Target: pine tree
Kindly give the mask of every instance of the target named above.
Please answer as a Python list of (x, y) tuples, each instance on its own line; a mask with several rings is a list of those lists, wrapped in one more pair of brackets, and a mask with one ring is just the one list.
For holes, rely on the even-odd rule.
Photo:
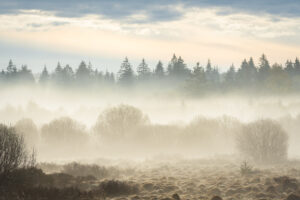
[(67, 64), (63, 69), (62, 71), (64, 83), (70, 84), (73, 80), (74, 78), (74, 73), (72, 68)]
[(268, 91), (275, 92), (285, 92), (291, 89), (291, 80), (289, 76), (287, 71), (284, 69), (283, 69), (282, 65), (275, 63), (272, 66), (268, 79), (266, 81), (266, 86), (268, 90)]
[(33, 83), (35, 80), (33, 75), (31, 71), (31, 69), (30, 71), (26, 65), (24, 65), (20, 68), (22, 69), (16, 73), (18, 73), (18, 79), (23, 82), (29, 83)]
[(50, 76), (46, 67), (45, 65), (43, 69), (43, 70), (39, 78), (39, 82), (42, 84), (43, 84), (47, 83), (50, 79)]
[(76, 75), (75, 73), (76, 80), (78, 84), (83, 83), (85, 84), (90, 83), (91, 79), (92, 70), (90, 65), (89, 68), (84, 61), (82, 61), (79, 66), (77, 70), (76, 71)]
[(295, 73), (298, 75), (300, 75), (300, 62), (298, 58), (296, 58), (295, 61), (294, 65)]
[(61, 73), (62, 72), (62, 68), (60, 63), (59, 61), (55, 70), (55, 74), (57, 74), (57, 75)]
[(201, 67), (199, 62), (197, 62), (195, 67), (194, 67), (192, 71), (189, 79), (187, 80), (186, 87), (185, 86), (187, 92), (193, 95), (199, 95), (204, 93), (206, 89), (206, 81), (205, 72), (203, 68), (204, 67)]
[(186, 64), (185, 64), (183, 59), (179, 56), (177, 60), (177, 58), (175, 54), (174, 54), (168, 66), (168, 73), (169, 77), (170, 77), (174, 80), (180, 82), (187, 79), (188, 78), (190, 74), (190, 70), (186, 67)]
[(212, 68), (210, 59), (209, 58), (206, 66), (205, 73), (206, 81), (208, 82), (212, 82), (213, 76), (212, 78), (213, 69)]
[(122, 63), (120, 67), (120, 69), (118, 73), (118, 81), (120, 85), (124, 86), (128, 86), (133, 84), (134, 80), (134, 72), (130, 63), (129, 62), (128, 58), (126, 57)]
[(17, 73), (17, 69), (15, 65), (13, 64), (12, 60), (9, 60), (9, 63), (7, 67), (7, 71), (6, 76), (8, 81), (12, 81), (16, 79)]
[(213, 68), (212, 75), (212, 79), (214, 86), (218, 86), (218, 85), (220, 81), (220, 76), (218, 67), (217, 66)]
[(271, 70), (269, 62), (264, 54), (260, 57), (259, 62), (260, 60), (259, 65), (258, 74), (260, 82), (261, 81), (265, 81), (269, 74), (270, 74), (270, 70)]
[(145, 59), (142, 59), (142, 61), (139, 65), (137, 69), (138, 79), (141, 80), (149, 80), (149, 79), (151, 75), (151, 71), (146, 62), (145, 63)]
[(248, 71), (247, 69), (249, 76), (249, 83), (250, 85), (254, 85), (256, 81), (257, 71), (257, 69), (255, 65), (252, 57), (251, 56), (248, 62)]
[(58, 62), (57, 67), (56, 66), (55, 71), (53, 75), (54, 79), (57, 84), (59, 84), (63, 83), (63, 69), (60, 63), (61, 62)]
[(284, 70), (291, 76), (295, 75), (294, 74), (294, 66), (291, 60), (287, 60), (285, 65), (285, 69)]
[(160, 60), (156, 66), (155, 70), (154, 71), (154, 76), (159, 79), (162, 79), (165, 75), (165, 74), (162, 62)]
[(15, 66), (12, 61), (13, 60), (9, 60), (9, 63), (7, 67), (7, 73), (10, 74), (16, 72), (17, 70)]
[(211, 73), (212, 72), (212, 68), (210, 59), (209, 59), (206, 66), (206, 70), (204, 70), (208, 73)]
[(6, 75), (4, 70), (3, 69), (0, 73), (0, 82), (6, 81), (5, 80), (6, 76), (4, 75)]
[(237, 77), (236, 78), (238, 82), (241, 86), (247, 87), (251, 87), (255, 85), (256, 81), (257, 70), (256, 68), (252, 57), (251, 56), (248, 62), (247, 61), (245, 58), (243, 61), (240, 68), (237, 73)]
[(191, 76), (199, 82), (205, 82), (205, 73), (203, 67), (201, 67), (199, 62), (197, 62), (195, 67), (193, 69)]
[(236, 73), (234, 65), (232, 64), (228, 70), (225, 75), (225, 81), (226, 85), (230, 86), (231, 87), (235, 84), (236, 78)]
[(241, 64), (241, 66), (238, 71), (237, 74), (237, 80), (240, 85), (244, 86), (248, 86), (250, 81), (250, 77), (249, 68), (248, 62), (244, 59)]
[(173, 70), (174, 72), (174, 67), (177, 63), (178, 62), (177, 58), (175, 54), (173, 54), (173, 56), (169, 64), (168, 65), (167, 72), (169, 76), (172, 76)]

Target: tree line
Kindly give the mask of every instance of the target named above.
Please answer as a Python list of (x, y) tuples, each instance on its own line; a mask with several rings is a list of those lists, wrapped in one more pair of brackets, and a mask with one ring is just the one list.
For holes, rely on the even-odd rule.
[(52, 84), (62, 86), (85, 86), (89, 85), (104, 86), (118, 86), (127, 88), (129, 87), (150, 85), (176, 89), (192, 95), (200, 95), (213, 92), (230, 91), (242, 91), (249, 92), (266, 91), (275, 93), (296, 92), (300, 91), (300, 62), (298, 58), (293, 61), (288, 59), (284, 65), (276, 63), (271, 64), (263, 53), (256, 66), (252, 57), (243, 60), (239, 68), (237, 68), (232, 64), (226, 72), (220, 72), (218, 66), (213, 66), (209, 59), (206, 65), (202, 65), (198, 62), (193, 68), (189, 68), (181, 56), (177, 57), (174, 53), (166, 68), (160, 60), (152, 70), (143, 58), (135, 70), (126, 56), (117, 73), (98, 71), (98, 69), (93, 69), (92, 64), (82, 61), (75, 70), (67, 64), (63, 66), (58, 62), (57, 66), (54, 71), (50, 73), (45, 65), (38, 78), (34, 77), (31, 70), (24, 64), (19, 70), (10, 59), (6, 70), (1, 70), (0, 77), (0, 83), (27, 83), (43, 85), (47, 85)]

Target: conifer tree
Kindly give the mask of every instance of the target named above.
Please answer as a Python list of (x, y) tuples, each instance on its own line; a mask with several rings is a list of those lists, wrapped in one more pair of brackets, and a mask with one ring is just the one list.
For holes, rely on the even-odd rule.
[(130, 63), (129, 62), (128, 58), (126, 57), (122, 63), (120, 67), (120, 69), (118, 73), (118, 81), (120, 85), (124, 86), (128, 86), (133, 84), (134, 80), (134, 72)]

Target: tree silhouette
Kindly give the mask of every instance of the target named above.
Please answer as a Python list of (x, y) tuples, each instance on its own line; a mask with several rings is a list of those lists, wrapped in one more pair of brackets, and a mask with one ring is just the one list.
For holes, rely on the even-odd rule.
[[(71, 86), (92, 85), (96, 87), (104, 87), (113, 86), (116, 82), (122, 86), (132, 86), (140, 81), (147, 80), (147, 84), (140, 85), (152, 90), (165, 89), (182, 90), (184, 87), (188, 93), (198, 95), (204, 93), (216, 93), (219, 89), (223, 89), (227, 92), (235, 91), (240, 88), (240, 91), (261, 93), (266, 92), (280, 93), (285, 92), (300, 92), (300, 62), (297, 57), (294, 62), (287, 60), (284, 67), (276, 63), (271, 66), (266, 56), (263, 53), (259, 60), (258, 67), (256, 67), (252, 57), (248, 60), (244, 59), (239, 68), (235, 69), (233, 65), (225, 72), (220, 72), (217, 66), (213, 67), (209, 59), (205, 67), (200, 66), (199, 62), (191, 71), (188, 67), (180, 55), (178, 58), (174, 53), (165, 72), (162, 61), (158, 62), (153, 71), (151, 71), (144, 58), (137, 68), (137, 77), (135, 74), (127, 57), (122, 62), (116, 78), (114, 73), (108, 71), (104, 72), (92, 68), (92, 65), (89, 61), (88, 66), (83, 60), (79, 65), (77, 69), (73, 71), (72, 67), (66, 64), (63, 68), (59, 61), (54, 71), (50, 76), (46, 67), (44, 67), (37, 83), (45, 86), (48, 82), (67, 87)], [(8, 66), (0, 72), (0, 81), (5, 88), (11, 84), (29, 83), (34, 84), (35, 80), (31, 71), (26, 65), (22, 65), (20, 69), (15, 66), (12, 60), (9, 60)], [(163, 83), (165, 87), (156, 87)], [(136, 78), (139, 81), (135, 82)]]
[(200, 65), (199, 61), (193, 69), (191, 73), (190, 77), (187, 81), (186, 89), (189, 93), (190, 94), (197, 94), (197, 95), (205, 93), (207, 81), (206, 80), (204, 68), (200, 66)]
[(142, 61), (139, 65), (137, 69), (138, 79), (143, 81), (145, 80), (149, 80), (150, 76), (151, 76), (151, 72), (150, 67), (149, 69), (147, 62), (146, 64), (145, 59), (142, 59)]
[(264, 54), (260, 57), (259, 62), (258, 75), (259, 81), (263, 82), (264, 81), (265, 81), (270, 73), (270, 68), (271, 70), (269, 62)]
[(67, 65), (63, 68), (62, 73), (64, 81), (64, 84), (71, 84), (74, 79), (74, 75), (75, 76), (72, 68), (68, 65)]
[(242, 63), (240, 68), (237, 73), (237, 80), (240, 85), (244, 87), (248, 87), (249, 88), (255, 84), (256, 80), (256, 76), (257, 70), (255, 66), (252, 58), (250, 58), (248, 63), (245, 58)]
[(296, 75), (300, 75), (300, 62), (298, 58), (295, 59), (294, 67)]
[(8, 65), (7, 68), (6, 77), (8, 81), (14, 81), (16, 79), (17, 73), (17, 69), (15, 65), (13, 64), (12, 60), (10, 60)]
[(39, 78), (39, 83), (43, 84), (47, 83), (50, 79), (50, 76), (46, 67), (45, 65), (43, 69), (43, 70)]
[(134, 70), (133, 72), (132, 67), (127, 57), (125, 57), (125, 58), (121, 65), (120, 69), (118, 73), (119, 78), (118, 79), (119, 84), (123, 86), (128, 86), (133, 84), (134, 80)]
[(89, 81), (91, 73), (91, 70), (89, 69), (84, 61), (82, 61), (79, 66), (76, 72), (76, 75), (75, 75), (78, 82), (82, 82), (85, 83)]
[(208, 89), (212, 89), (217, 87), (219, 83), (219, 73), (218, 68), (212, 68), (210, 60), (208, 60), (205, 71), (205, 79), (206, 77), (207, 85)]
[(227, 88), (231, 88), (235, 86), (236, 82), (236, 73), (234, 65), (232, 64), (228, 70), (225, 75), (225, 80), (226, 86)]
[(184, 61), (179, 55), (179, 58), (177, 58), (175, 54), (174, 54), (168, 66), (168, 76), (174, 81), (181, 81), (185, 80), (189, 77), (190, 73), (190, 70), (189, 70), (184, 62)]
[(54, 82), (61, 85), (64, 81), (63, 78), (63, 69), (60, 63), (61, 62), (58, 62), (57, 67), (56, 67), (54, 72), (52, 76), (53, 76), (53, 80), (56, 81)]
[(33, 75), (31, 71), (31, 70), (28, 69), (26, 65), (23, 65), (21, 68), (21, 70), (17, 72), (19, 81), (23, 82), (24, 83), (33, 83), (35, 80)]
[(160, 61), (159, 61), (156, 66), (156, 67), (154, 71), (154, 76), (159, 79), (162, 79), (165, 75), (165, 73), (162, 62)]

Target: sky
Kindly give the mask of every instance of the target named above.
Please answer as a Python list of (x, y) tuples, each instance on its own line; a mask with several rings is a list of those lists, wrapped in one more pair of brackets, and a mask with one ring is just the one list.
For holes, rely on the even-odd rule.
[(55, 68), (58, 61), (63, 65), (70, 64), (73, 68), (77, 68), (81, 60), (92, 63), (94, 68), (116, 72), (126, 55), (135, 69), (144, 57), (152, 69), (160, 59), (166, 67), (173, 54), (181, 56), (191, 69), (197, 61), (204, 66), (209, 58), (214, 66), (218, 66), (221, 71), (227, 69), (232, 63), (238, 68), (243, 59), (252, 56), (256, 62), (262, 53), (266, 54), (271, 63), (284, 63), (288, 59), (294, 59), (300, 56), (300, 4), (299, 0), (174, 0), (85, 0), (0, 0), (0, 69), (5, 69), (10, 58), (19, 67), (25, 63), (35, 73), (39, 73), (45, 65), (51, 70)]

